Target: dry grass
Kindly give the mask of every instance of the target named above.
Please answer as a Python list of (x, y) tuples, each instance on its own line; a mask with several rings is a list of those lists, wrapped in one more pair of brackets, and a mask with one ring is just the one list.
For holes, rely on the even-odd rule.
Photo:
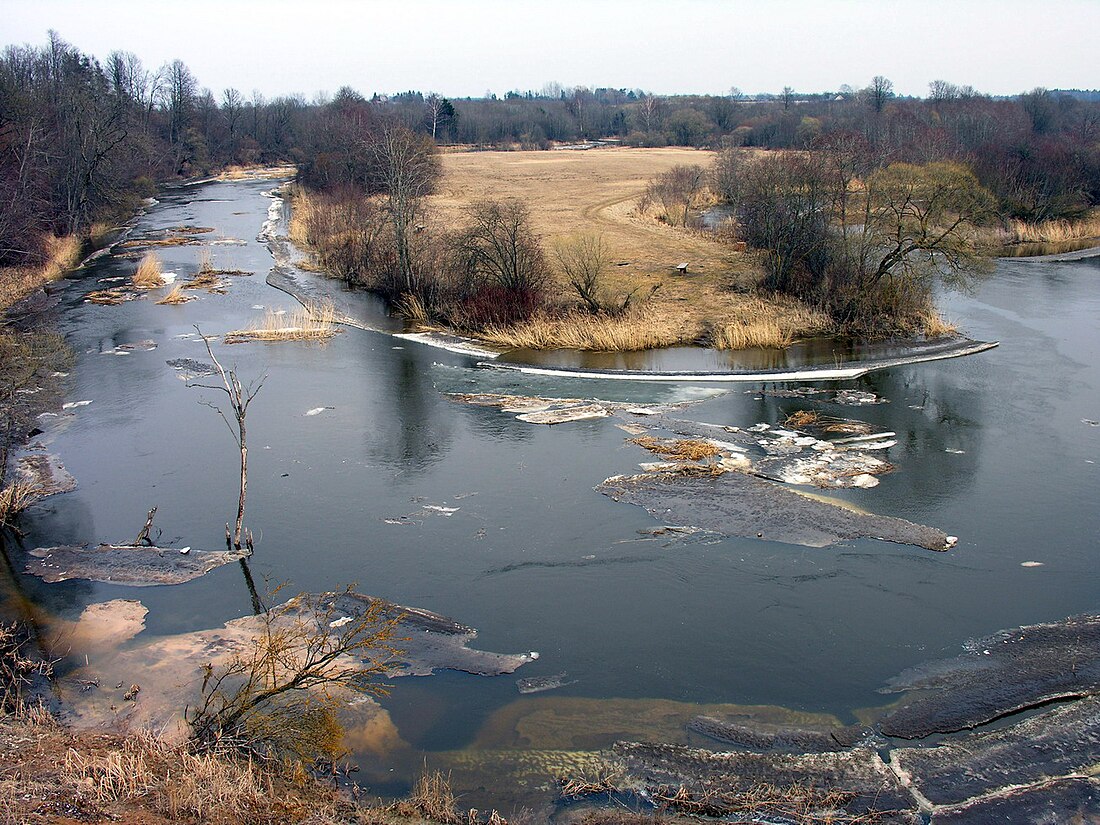
[(616, 352), (643, 350), (689, 342), (694, 338), (694, 329), (685, 329), (677, 324), (678, 319), (663, 315), (655, 308), (647, 304), (644, 308), (619, 316), (599, 316), (582, 313), (569, 313), (563, 316), (540, 315), (528, 321), (510, 327), (490, 327), (479, 334), (480, 338), (494, 345), (511, 348), (538, 349), (550, 349), (565, 348), (591, 351)]
[(262, 320), (245, 329), (228, 332), (225, 337), (225, 343), (241, 343), (249, 341), (282, 341), (327, 340), (338, 332), (338, 316), (332, 302), (312, 303), (281, 316), (269, 309)]
[(929, 309), (920, 316), (919, 324), (926, 338), (933, 339), (952, 336), (958, 334), (958, 326), (946, 320), (933, 309)]
[(799, 410), (787, 416), (783, 423), (787, 427), (798, 430), (813, 429), (824, 433), (858, 435), (871, 433), (873, 429), (871, 425), (865, 422), (828, 416), (813, 410)]
[(123, 242), (120, 247), (128, 249), (151, 247), (169, 247), (191, 245), (199, 245), (201, 242), (191, 237), (184, 235), (178, 235), (160, 239), (136, 239)]
[(422, 324), (430, 322), (430, 316), (422, 300), (416, 294), (406, 293), (401, 296), (393, 305), (393, 310), (401, 316), (409, 321)]
[(1002, 225), (982, 228), (977, 231), (976, 238), (979, 245), (996, 255), (998, 247), (1025, 244), (1057, 244), (1094, 239), (1100, 244), (1100, 210), (1095, 210), (1084, 218), (1073, 220), (1052, 220), (1033, 223), (1017, 219), (1009, 219)]
[(0, 489), (0, 525), (9, 524), (14, 517), (43, 497), (41, 486), (33, 483), (14, 482)]
[(392, 805), (391, 810), (398, 815), (404, 817), (418, 817), (434, 822), (450, 825), (458, 825), (463, 821), (458, 812), (457, 801), (450, 784), (450, 776), (439, 771), (425, 771), (417, 780), (409, 797)]
[(248, 180), (261, 180), (291, 177), (296, 174), (297, 168), (292, 165), (270, 166), (247, 166), (233, 165), (228, 167), (216, 176), (217, 180), (229, 181)]
[(179, 305), (194, 300), (194, 296), (185, 295), (182, 285), (176, 284), (166, 295), (156, 302), (159, 305)]
[(44, 243), (47, 259), (43, 269), (44, 280), (50, 281), (59, 279), (79, 265), (82, 257), (83, 249), (83, 241), (75, 235), (69, 235), (60, 237), (48, 236)]
[[(646, 318), (658, 329), (627, 331), (627, 323), (611, 320), (535, 321), (530, 329), (492, 330), (485, 339), (507, 346), (544, 348), (567, 347), (601, 350), (628, 350), (704, 340), (717, 328), (740, 321), (752, 306), (761, 303), (729, 287), (751, 288), (759, 281), (759, 271), (753, 259), (703, 234), (673, 228), (636, 214), (636, 204), (652, 178), (680, 164), (710, 164), (714, 153), (689, 149), (638, 149), (617, 148), (578, 152), (454, 152), (441, 155), (444, 171), (440, 192), (429, 200), (446, 225), (459, 226), (464, 209), (479, 199), (516, 197), (529, 205), (533, 226), (547, 245), (579, 233), (597, 233), (610, 251), (612, 264), (601, 280), (609, 298), (631, 294), (647, 295), (656, 286), (661, 287), (646, 303)], [(775, 301), (773, 311), (781, 335), (807, 335), (806, 310), (793, 301)], [(558, 284), (561, 301), (571, 299), (567, 283)], [(676, 265), (687, 262), (688, 276), (675, 275)], [(559, 333), (570, 340), (554, 340)]]
[(219, 275), (212, 271), (201, 271), (181, 285), (185, 289), (206, 289), (209, 291), (214, 291), (222, 289), (224, 284)]
[(628, 441), (637, 445), (666, 459), (682, 461), (699, 461), (719, 455), (721, 451), (718, 447), (706, 441), (694, 439), (670, 440), (659, 439), (651, 436), (639, 436)]
[(86, 294), (84, 300), (91, 303), (102, 305), (115, 306), (133, 300), (138, 297), (135, 293), (124, 287), (114, 287), (111, 288), (93, 291)]
[(735, 350), (753, 347), (766, 348), (785, 348), (799, 338), (831, 331), (833, 327), (832, 321), (824, 314), (793, 300), (776, 296), (770, 300), (746, 297), (729, 318), (715, 324), (709, 332), (709, 344), (716, 349)]
[(74, 235), (58, 237), (50, 235), (43, 238), (42, 245), (45, 256), (44, 262), (39, 266), (25, 266), (0, 268), (0, 312), (2, 312), (47, 282), (58, 280), (79, 265), (82, 257), (83, 243), (80, 238)]
[(162, 275), (161, 260), (151, 251), (143, 256), (132, 279), (133, 285), (140, 289), (155, 289), (165, 285), (165, 281)]
[(1083, 219), (1071, 221), (1065, 220), (1056, 220), (1033, 223), (1017, 220), (1009, 220), (1001, 236), (1004, 244), (1031, 243), (1059, 243), (1068, 241), (1092, 238), (1100, 238), (1100, 214), (1093, 214)]

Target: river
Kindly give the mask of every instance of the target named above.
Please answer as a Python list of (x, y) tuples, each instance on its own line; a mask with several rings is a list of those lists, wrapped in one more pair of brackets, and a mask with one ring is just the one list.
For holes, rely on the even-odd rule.
[[(1100, 328), (1100, 260), (1060, 263), (1005, 260), (974, 293), (943, 295), (945, 314), (972, 337), (1002, 344), (971, 357), (897, 367), (827, 386), (872, 391), (889, 403), (856, 408), (760, 393), (793, 385), (710, 386), (542, 377), (477, 368), (475, 358), (352, 327), (326, 343), (215, 344), (217, 354), (246, 380), (266, 377), (249, 413), (250, 470), (247, 523), (256, 534), (254, 580), (317, 592), (354, 584), (365, 593), (442, 613), (480, 629), (474, 646), (501, 652), (538, 651), (539, 657), (512, 676), (487, 678), (452, 672), (395, 681), (383, 704), (403, 745), (357, 753), (363, 785), (375, 793), (401, 793), (424, 762), (452, 765), (479, 751), (589, 750), (622, 738), (660, 737), (668, 724), (703, 704), (772, 705), (854, 721), (857, 709), (886, 704), (877, 689), (906, 667), (956, 653), (964, 640), (1005, 628), (1096, 610), (1100, 586), (1095, 556), (1100, 526)], [(65, 400), (90, 401), (45, 424), (50, 450), (60, 455), (80, 486), (40, 503), (24, 517), (25, 541), (7, 549), (15, 573), (5, 575), (0, 596), (20, 593), (51, 618), (74, 618), (90, 602), (139, 597), (150, 611), (139, 640), (211, 627), (252, 612), (241, 568), (230, 564), (184, 585), (139, 589), (78, 581), (49, 584), (20, 572), (29, 547), (130, 540), (155, 504), (162, 543), (218, 550), (236, 507), (236, 448), (224, 424), (202, 401), (219, 401), (217, 392), (186, 386), (166, 360), (208, 358), (193, 326), (214, 335), (245, 326), (270, 308), (294, 309), (294, 300), (265, 283), (273, 258), (257, 234), (269, 210), (271, 181), (210, 183), (168, 191), (136, 222), (133, 237), (183, 225), (215, 228), (198, 245), (159, 248), (165, 270), (188, 277), (207, 248), (218, 267), (255, 273), (229, 277), (225, 294), (206, 293), (182, 306), (160, 306), (147, 298), (107, 307), (82, 301), (101, 279), (132, 275), (134, 259), (105, 256), (74, 275), (62, 291), (59, 326), (76, 354)], [(598, 494), (592, 487), (649, 459), (609, 418), (538, 427), (495, 409), (455, 403), (450, 392), (490, 392), (663, 403), (693, 400), (682, 417), (741, 427), (778, 422), (797, 408), (855, 417), (898, 435), (885, 457), (898, 467), (875, 487), (833, 493), (869, 511), (928, 524), (960, 538), (946, 554), (869, 539), (815, 549), (760, 540), (695, 536), (678, 541), (650, 534), (659, 523), (642, 510)], [(488, 765), (459, 776), (464, 803), (507, 807), (528, 802)], [(521, 697), (514, 679), (565, 673), (571, 683), (551, 692)], [(379, 312), (368, 295), (346, 295), (368, 317)], [(145, 339), (158, 346), (119, 356), (116, 346)]]

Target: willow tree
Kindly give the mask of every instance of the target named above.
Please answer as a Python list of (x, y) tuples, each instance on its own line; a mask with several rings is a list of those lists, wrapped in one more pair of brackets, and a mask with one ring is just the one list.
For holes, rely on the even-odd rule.
[(959, 163), (937, 162), (921, 165), (896, 163), (874, 171), (865, 179), (862, 193), (862, 222), (854, 228), (844, 225), (842, 250), (845, 265), (833, 270), (834, 313), (844, 322), (877, 310), (922, 312), (930, 309), (932, 289), (937, 282), (953, 288), (965, 287), (986, 270), (989, 262), (979, 243), (977, 229), (995, 214), (995, 197), (981, 186), (969, 168)]

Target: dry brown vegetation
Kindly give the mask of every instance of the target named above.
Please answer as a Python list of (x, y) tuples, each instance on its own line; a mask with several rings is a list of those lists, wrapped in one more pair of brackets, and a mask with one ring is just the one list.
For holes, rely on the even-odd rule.
[(639, 436), (628, 441), (669, 460), (690, 461), (699, 461), (719, 455), (721, 451), (718, 447), (706, 441), (694, 439), (668, 440), (660, 439), (649, 436)]
[(49, 235), (42, 239), (44, 262), (38, 267), (27, 266), (0, 268), (0, 312), (5, 310), (43, 284), (60, 278), (80, 264), (84, 246), (82, 240), (74, 235), (59, 237)]
[(337, 312), (331, 302), (320, 302), (306, 305), (280, 315), (269, 309), (262, 320), (256, 322), (246, 329), (228, 332), (225, 337), (225, 343), (242, 343), (248, 341), (281, 341), (326, 340), (339, 332)]
[(528, 321), (509, 326), (490, 326), (478, 336), (494, 345), (511, 348), (542, 349), (565, 348), (594, 351), (623, 352), (675, 345), (684, 341), (678, 319), (662, 316), (655, 307), (644, 306), (619, 316), (595, 315), (579, 312), (570, 312), (557, 317), (547, 314), (541, 314)]
[(184, 293), (182, 285), (176, 284), (166, 295), (156, 302), (159, 305), (179, 305), (194, 300), (194, 296), (189, 296)]
[[(672, 227), (637, 212), (636, 205), (653, 178), (684, 164), (710, 165), (714, 153), (688, 149), (614, 149), (579, 152), (549, 152), (537, 151), (449, 153), (442, 155), (444, 174), (438, 193), (428, 199), (445, 224), (457, 226), (472, 203), (489, 198), (519, 198), (528, 205), (534, 229), (549, 246), (580, 234), (597, 234), (607, 249), (612, 263), (602, 277), (605, 292), (613, 302), (633, 292), (644, 299), (645, 322), (599, 318), (543, 318), (506, 330), (492, 329), (486, 338), (502, 345), (544, 348), (563, 346), (590, 349), (633, 349), (713, 340), (715, 331), (734, 318), (744, 328), (743, 318), (757, 314), (756, 308), (768, 304), (775, 326), (751, 337), (762, 346), (782, 346), (784, 341), (820, 331), (820, 318), (796, 302), (763, 302), (734, 290), (754, 287), (760, 275), (751, 258), (703, 234)], [(562, 278), (556, 289), (563, 300), (569, 299), (570, 285)], [(679, 264), (688, 263), (686, 277), (675, 274)]]
[(982, 233), (982, 241), (990, 247), (1028, 243), (1042, 243), (1055, 244), (1078, 240), (1095, 239), (1100, 245), (1100, 212), (1095, 212), (1078, 220), (1052, 220), (1033, 223), (1017, 219), (1010, 219), (1002, 226), (989, 229)]
[(710, 330), (707, 342), (716, 349), (735, 350), (757, 347), (768, 348), (784, 348), (799, 338), (814, 334), (824, 334), (833, 330), (833, 322), (825, 313), (788, 298), (775, 296), (768, 300), (752, 297), (745, 297), (740, 304), (733, 308), (731, 316), (715, 323)]
[(154, 289), (166, 285), (162, 274), (160, 258), (154, 253), (150, 252), (143, 256), (132, 279), (133, 285), (140, 289)]
[(796, 429), (814, 429), (825, 433), (857, 435), (870, 433), (873, 429), (870, 424), (860, 421), (829, 416), (814, 410), (800, 410), (790, 414), (783, 422), (784, 426)]
[(23, 708), (8, 716), (0, 716), (0, 822), (4, 825), (82, 821), (117, 821), (155, 825), (168, 822), (197, 821), (228, 825), (240, 823), (364, 821), (354, 806), (330, 788), (304, 777), (298, 780), (275, 765), (261, 765), (228, 752), (196, 754), (184, 746), (166, 744), (147, 734), (125, 736), (100, 732), (73, 733), (65, 729), (39, 708)]

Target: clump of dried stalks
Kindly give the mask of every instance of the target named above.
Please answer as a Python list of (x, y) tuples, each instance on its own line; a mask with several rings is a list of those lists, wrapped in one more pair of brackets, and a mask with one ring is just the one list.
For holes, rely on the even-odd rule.
[(194, 296), (186, 295), (183, 290), (183, 285), (176, 284), (166, 295), (156, 302), (159, 305), (176, 305), (185, 303), (194, 300)]
[(278, 315), (269, 309), (262, 320), (245, 329), (228, 332), (225, 337), (225, 343), (241, 343), (249, 341), (282, 341), (327, 340), (339, 331), (337, 314), (334, 305), (330, 302), (311, 303), (283, 315)]
[(827, 416), (813, 410), (799, 410), (787, 416), (784, 422), (784, 426), (795, 429), (814, 429), (827, 433), (858, 435), (871, 433), (873, 428), (870, 424), (856, 420)]
[(159, 259), (153, 252), (144, 254), (131, 281), (135, 287), (142, 289), (155, 289), (165, 285), (165, 281), (162, 276), (161, 263)]
[(750, 348), (766, 348), (779, 349), (786, 348), (799, 338), (829, 332), (833, 327), (832, 321), (823, 313), (792, 301), (784, 301), (777, 298), (766, 301), (759, 298), (752, 298), (739, 305), (733, 315), (722, 322), (713, 324), (708, 334), (708, 342), (713, 348), (721, 350), (736, 350)]
[(0, 489), (0, 525), (8, 525), (14, 517), (40, 499), (43, 494), (41, 486), (35, 483), (29, 483), (16, 481)]
[(934, 339), (952, 336), (958, 334), (958, 329), (957, 325), (942, 318), (938, 313), (931, 309), (929, 309), (922, 314), (919, 319), (919, 324), (925, 337), (929, 339)]
[(271, 808), (272, 778), (270, 771), (258, 769), (252, 759), (224, 753), (193, 753), (185, 746), (168, 745), (149, 734), (138, 733), (122, 741), (119, 746), (100, 751), (68, 748), (62, 768), (62, 777), (86, 799), (100, 805), (123, 801), (144, 800), (169, 817), (211, 821), (228, 816), (238, 822), (266, 821), (265, 810)]
[(684, 461), (700, 461), (717, 456), (722, 452), (718, 447), (706, 441), (694, 439), (670, 440), (659, 439), (651, 436), (640, 436), (629, 440), (629, 441), (666, 459)]
[(450, 783), (450, 775), (437, 771), (425, 771), (417, 780), (408, 798), (394, 803), (389, 807), (398, 817), (421, 818), (446, 825), (460, 825), (463, 820), (458, 812), (457, 801)]
[(23, 690), (36, 674), (48, 677), (52, 672), (52, 663), (44, 660), (31, 658), (22, 651), (26, 638), (17, 624), (0, 624), (0, 713), (21, 712), (28, 709), (23, 700)]
[(658, 319), (644, 310), (636, 310), (619, 315), (595, 315), (590, 313), (574, 312), (559, 316), (540, 314), (527, 321), (509, 326), (491, 326), (479, 333), (479, 337), (498, 346), (539, 350), (563, 348), (603, 352), (628, 352), (668, 346), (684, 343), (681, 332), (675, 325), (658, 323)]
[(117, 305), (133, 300), (138, 297), (136, 293), (125, 287), (115, 287), (99, 290), (95, 290), (86, 294), (84, 300), (87, 302), (102, 305), (112, 306)]

